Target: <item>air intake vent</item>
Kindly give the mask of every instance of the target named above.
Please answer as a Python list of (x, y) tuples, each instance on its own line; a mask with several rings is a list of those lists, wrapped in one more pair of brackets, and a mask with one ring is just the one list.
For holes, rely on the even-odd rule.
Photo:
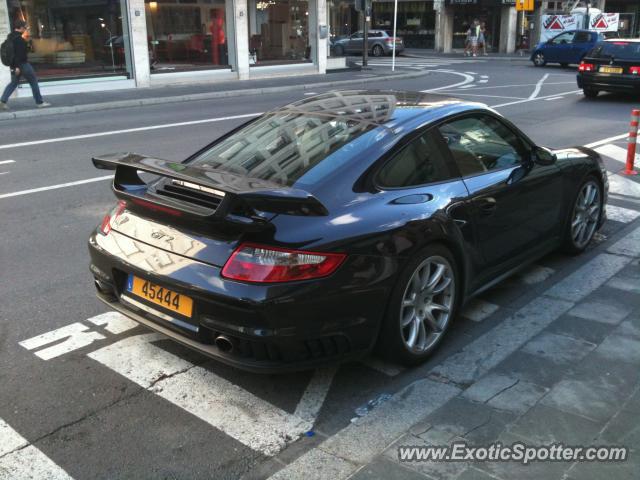
[(217, 209), (225, 195), (224, 192), (192, 183), (174, 179), (158, 187), (156, 191), (157, 194), (173, 198), (185, 202), (197, 205), (211, 209), (215, 211)]

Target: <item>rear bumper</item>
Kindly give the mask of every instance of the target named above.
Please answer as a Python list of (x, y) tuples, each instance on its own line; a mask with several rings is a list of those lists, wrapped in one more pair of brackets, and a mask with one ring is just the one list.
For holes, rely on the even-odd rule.
[[(109, 235), (93, 234), (90, 239), (91, 271), (95, 279), (99, 298), (112, 308), (145, 325), (201, 353), (237, 368), (255, 372), (269, 373), (309, 369), (324, 363), (349, 360), (363, 355), (373, 347), (385, 309), (392, 278), (383, 274), (392, 270), (388, 258), (351, 258), (330, 278), (294, 284), (251, 285), (227, 280), (220, 276), (220, 268), (166, 252), (113, 231)], [(126, 277), (133, 274), (192, 298), (194, 302), (194, 314), (189, 320), (126, 292)], [(233, 345), (232, 351), (221, 351), (213, 341), (220, 335), (227, 337)], [(135, 253), (128, 256), (122, 246), (131, 245), (125, 250)]]
[(579, 73), (577, 76), (577, 83), (579, 88), (616, 92), (623, 92), (640, 94), (640, 76), (630, 75), (600, 74), (602, 73)]

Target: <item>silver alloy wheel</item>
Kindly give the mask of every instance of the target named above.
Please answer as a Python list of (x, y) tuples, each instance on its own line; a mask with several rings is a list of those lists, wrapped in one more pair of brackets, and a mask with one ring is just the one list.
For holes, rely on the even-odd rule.
[(537, 66), (544, 66), (545, 62), (544, 56), (542, 53), (538, 53), (534, 55), (534, 64)]
[(384, 49), (379, 45), (375, 45), (372, 50), (372, 52), (373, 56), (378, 57), (383, 56), (384, 54)]
[(413, 353), (423, 353), (435, 344), (444, 331), (450, 320), (454, 303), (455, 287), (455, 281), (453, 269), (449, 262), (441, 256), (431, 256), (423, 261), (415, 270), (405, 289), (400, 310), (400, 324), (402, 337), (406, 348)]
[(571, 237), (574, 244), (577, 248), (584, 248), (590, 241), (595, 233), (600, 216), (601, 205), (600, 192), (600, 188), (594, 180), (590, 180), (583, 185), (577, 197), (573, 211), (571, 227)]

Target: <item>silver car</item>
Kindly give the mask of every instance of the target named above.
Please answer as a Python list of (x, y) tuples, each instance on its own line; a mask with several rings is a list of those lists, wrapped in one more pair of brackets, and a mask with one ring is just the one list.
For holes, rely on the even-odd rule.
[[(391, 55), (393, 47), (394, 39), (387, 31), (381, 30), (370, 30), (368, 33), (368, 50), (371, 55), (377, 57), (387, 55)], [(333, 52), (336, 56), (341, 56), (347, 54), (357, 54), (362, 53), (363, 41), (363, 32), (359, 31), (347, 37), (340, 39), (334, 41), (332, 46)], [(395, 37), (395, 43), (396, 55), (404, 51), (404, 44), (403, 39), (399, 37)]]

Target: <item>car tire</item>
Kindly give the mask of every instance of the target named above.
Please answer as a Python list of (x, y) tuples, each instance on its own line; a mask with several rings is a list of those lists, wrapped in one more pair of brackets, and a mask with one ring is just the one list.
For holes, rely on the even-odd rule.
[(533, 62), (534, 66), (538, 67), (542, 67), (546, 65), (546, 60), (543, 53), (541, 52), (535, 52), (533, 56)]
[(372, 49), (372, 55), (375, 57), (379, 57), (383, 56), (385, 52), (383, 47), (379, 45), (374, 45)]
[(560, 65), (562, 68), (566, 68), (570, 65), (567, 63), (560, 63)]
[(343, 48), (341, 45), (338, 45), (334, 47), (334, 54), (337, 56), (344, 56), (345, 54), (344, 46)]
[(583, 93), (585, 97), (590, 98), (595, 98), (598, 96), (599, 92), (598, 90), (587, 88), (583, 88)]
[(598, 229), (603, 210), (603, 191), (602, 186), (598, 179), (593, 175), (589, 175), (581, 184), (571, 205), (566, 224), (564, 235), (563, 248), (565, 252), (572, 254), (578, 254), (583, 252), (587, 247), (593, 238)]
[(378, 340), (377, 351), (389, 360), (409, 366), (417, 365), (425, 361), (439, 345), (456, 314), (460, 299), (460, 277), (457, 264), (453, 255), (445, 246), (434, 244), (428, 246), (411, 258), (400, 274), (393, 289)]

